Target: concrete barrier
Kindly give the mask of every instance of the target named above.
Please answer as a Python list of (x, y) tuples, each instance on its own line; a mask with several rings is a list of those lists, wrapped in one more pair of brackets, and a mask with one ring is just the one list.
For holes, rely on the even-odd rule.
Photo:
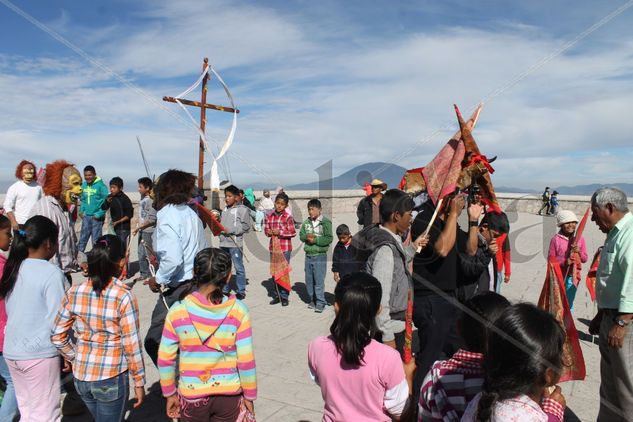
[[(320, 198), (325, 215), (335, 215), (351, 213), (355, 213), (359, 202), (365, 195), (364, 191), (360, 190), (338, 190), (325, 192), (313, 191), (287, 191), (293, 215), (296, 221), (301, 221), (307, 217), (307, 202), (313, 198)], [(502, 193), (497, 193), (498, 200), (503, 210), (509, 212), (523, 212), (536, 214), (542, 205), (541, 196), (534, 194)], [(570, 210), (576, 213), (580, 219), (590, 203), (590, 196), (559, 195), (559, 209)], [(135, 215), (132, 222), (132, 227), (135, 227), (137, 216), (136, 211), (140, 196), (137, 192), (127, 193), (135, 208)], [(629, 198), (629, 209), (633, 209), (633, 198)], [(4, 201), (4, 193), (0, 197), (0, 206)], [(257, 198), (261, 197), (261, 192), (257, 192)]]

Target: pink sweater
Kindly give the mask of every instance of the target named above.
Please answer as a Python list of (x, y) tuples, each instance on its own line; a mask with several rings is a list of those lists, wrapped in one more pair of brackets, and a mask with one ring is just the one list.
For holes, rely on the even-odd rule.
[[(558, 233), (551, 239), (548, 256), (555, 256), (561, 268), (562, 275), (566, 275), (568, 270), (567, 265), (567, 259), (569, 258), (571, 246), (567, 237), (559, 233)], [(581, 236), (578, 240), (578, 245), (580, 253), (580, 258), (582, 263), (585, 263), (588, 259), (585, 239)], [(571, 268), (570, 271), (568, 275), (571, 275)]]
[[(4, 336), (5, 329), (7, 322), (7, 317), (4, 299), (0, 299), (0, 352), (4, 351), (3, 350)], [(7, 259), (2, 255), (0, 255), (0, 277), (1, 277)]]

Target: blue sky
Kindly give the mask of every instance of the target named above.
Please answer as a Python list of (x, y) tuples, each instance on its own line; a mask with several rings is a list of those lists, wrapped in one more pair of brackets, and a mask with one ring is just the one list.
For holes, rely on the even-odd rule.
[[(196, 80), (203, 57), (207, 56), (230, 87), (241, 110), (236, 139), (222, 173), (230, 173), (235, 183), (262, 182), (274, 185), (310, 181), (316, 176), (313, 170), (332, 158), (335, 175), (367, 161), (388, 161), (408, 167), (425, 166), (455, 131), (452, 103), (458, 103), (465, 114), (483, 97), (486, 101), (475, 136), (484, 154), (498, 156), (493, 182), (498, 185), (540, 189), (541, 185), (566, 185), (631, 181), (633, 120), (627, 116), (633, 102), (633, 38), (629, 29), (633, 21), (632, 7), (525, 77), (519, 76), (626, 2), (620, 1), (536, 1), (530, 2), (402, 1), (150, 1), (13, 1), (17, 6), (144, 91), (146, 96), (130, 89), (6, 7), (0, 0), (0, 140), (3, 152), (0, 180), (11, 180), (14, 164), (24, 157), (41, 165), (60, 157), (81, 165), (94, 164), (105, 179), (117, 175), (132, 182), (144, 173), (135, 138), (140, 135), (153, 173), (176, 167), (196, 171), (198, 135), (175, 104), (156, 105), (164, 95), (176, 95)], [(222, 143), (230, 126), (230, 114), (207, 112), (209, 138)], [(219, 85), (211, 82), (208, 102), (229, 104)], [(498, 92), (516, 77), (520, 81)]]

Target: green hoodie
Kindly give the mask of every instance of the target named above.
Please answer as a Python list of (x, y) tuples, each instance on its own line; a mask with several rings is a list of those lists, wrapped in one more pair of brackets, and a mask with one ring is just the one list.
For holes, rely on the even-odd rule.
[[(326, 254), (333, 240), (332, 227), (332, 222), (322, 215), (318, 217), (319, 223), (315, 227), (310, 218), (306, 219), (301, 226), (300, 233), (300, 240), (305, 243), (304, 250), (307, 256), (313, 256)], [(307, 244), (307, 234), (316, 234), (316, 240), (314, 244)]]
[(80, 212), (85, 215), (94, 217), (103, 221), (106, 211), (100, 208), (109, 194), (109, 189), (103, 182), (101, 178), (97, 176), (93, 182), (89, 185), (85, 180), (82, 184), (82, 188)]

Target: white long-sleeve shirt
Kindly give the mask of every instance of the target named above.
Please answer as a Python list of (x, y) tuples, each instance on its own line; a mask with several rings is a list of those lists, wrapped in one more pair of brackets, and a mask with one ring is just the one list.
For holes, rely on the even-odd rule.
[(157, 224), (154, 236), (154, 249), (159, 262), (159, 267), (155, 277), (157, 283), (165, 285), (175, 282), (181, 282), (192, 278), (194, 259), (197, 253), (208, 246), (207, 242), (204, 236), (204, 230), (201, 222), (197, 215), (185, 204), (174, 205), (170, 203), (157, 212)]
[(7, 192), (3, 206), (6, 212), (11, 212), (13, 213), (18, 224), (24, 224), (28, 219), (32, 208), (35, 204), (43, 195), (42, 188), (34, 181), (28, 184), (21, 180), (19, 180), (10, 186)]

